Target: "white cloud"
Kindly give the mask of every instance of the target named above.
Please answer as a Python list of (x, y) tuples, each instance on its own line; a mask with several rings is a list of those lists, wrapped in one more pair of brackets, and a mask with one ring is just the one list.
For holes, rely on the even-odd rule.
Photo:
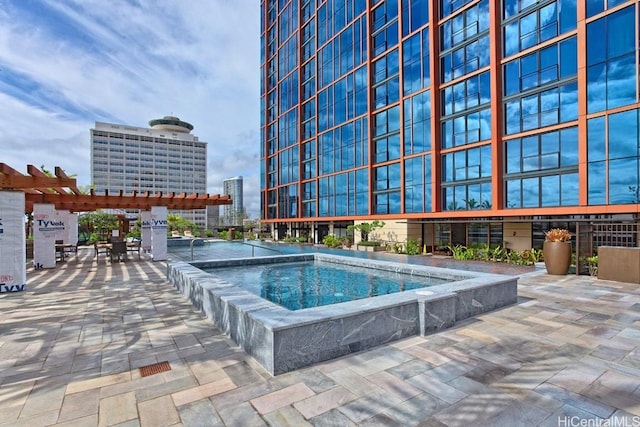
[(26, 164), (60, 166), (69, 174), (78, 174), (78, 185), (90, 185), (89, 130), (97, 120), (145, 127), (150, 119), (172, 114), (195, 125), (194, 134), (208, 143), (208, 192), (222, 192), (222, 178), (244, 175), (245, 206), (253, 218), (259, 214), (259, 3), (254, 0), (137, 1), (61, 0), (4, 3), (0, 0), (0, 144), (2, 161), (19, 170), (24, 170)]

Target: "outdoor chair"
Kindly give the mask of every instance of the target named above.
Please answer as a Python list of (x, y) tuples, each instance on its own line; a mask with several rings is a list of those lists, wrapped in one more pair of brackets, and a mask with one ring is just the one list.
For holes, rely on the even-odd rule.
[(111, 262), (114, 262), (114, 258), (117, 258), (119, 262), (120, 260), (126, 261), (127, 257), (127, 247), (125, 241), (114, 241), (109, 252)]
[(127, 242), (127, 246), (126, 248), (127, 252), (131, 252), (133, 253), (137, 252), (138, 256), (138, 259), (140, 259), (141, 244), (141, 240), (137, 239), (130, 242)]
[(107, 242), (94, 242), (94, 248), (95, 252), (94, 257), (100, 258), (99, 257), (100, 254), (104, 254), (106, 256), (110, 255), (109, 254), (109, 248), (106, 243)]
[(63, 244), (63, 240), (55, 240), (55, 244), (56, 246), (55, 251), (55, 255), (56, 261), (64, 261), (64, 256), (65, 256)]

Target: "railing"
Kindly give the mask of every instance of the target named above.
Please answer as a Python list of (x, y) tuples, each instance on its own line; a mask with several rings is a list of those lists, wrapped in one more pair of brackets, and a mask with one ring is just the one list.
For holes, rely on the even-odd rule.
[[(238, 242), (236, 241), (231, 241), (237, 243), (238, 243), (252, 247), (251, 252), (251, 257), (255, 257), (255, 248), (263, 249), (268, 250), (274, 251), (280, 254), (283, 254), (283, 252), (277, 249), (263, 246), (255, 245), (248, 243), (245, 241)], [(191, 261), (195, 260), (194, 259), (194, 242), (197, 240), (206, 240), (202, 238), (191, 237), (190, 246), (191, 257)]]
[(251, 246), (252, 250), (252, 255), (250, 256), (254, 257), (255, 249), (256, 248), (270, 250), (277, 252), (280, 254), (283, 254), (283, 252), (277, 249), (273, 248), (266, 247), (252, 244), (245, 242), (247, 241), (243, 241), (239, 243), (249, 246)]

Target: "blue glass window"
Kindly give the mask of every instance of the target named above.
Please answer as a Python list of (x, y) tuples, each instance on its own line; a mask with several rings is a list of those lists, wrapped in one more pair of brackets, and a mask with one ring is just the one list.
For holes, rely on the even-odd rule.
[(428, 30), (424, 30), (412, 36), (403, 42), (403, 94), (407, 95), (421, 89), (429, 86), (430, 82), (429, 42), (429, 35)]
[(474, 0), (440, 0), (440, 6), (441, 18), (447, 17), (449, 15), (453, 13), (472, 1)]
[(399, 71), (398, 50), (394, 50), (374, 62), (372, 66), (373, 70), (373, 101), (374, 109), (382, 108), (390, 104), (397, 102), (399, 98)]
[(481, 110), (456, 117), (448, 120), (444, 120), (441, 125), (442, 139), (441, 143), (443, 148), (448, 148), (470, 144), (481, 141), (491, 139), (491, 108)]
[(402, 34), (405, 36), (418, 29), (428, 23), (428, 8), (429, 4), (428, 0), (402, 0), (403, 22)]
[(572, 37), (557, 43), (509, 62), (504, 66), (505, 78), (505, 96), (509, 96), (564, 78), (575, 76), (577, 73), (577, 48), (576, 37)]
[(401, 208), (400, 189), (401, 176), (400, 171), (400, 163), (395, 163), (389, 165), (381, 166), (374, 169), (374, 208), (376, 214), (400, 213)]
[(473, 6), (443, 23), (440, 28), (441, 34), (441, 50), (447, 50), (456, 46), (488, 30), (489, 28), (489, 4), (488, 0), (482, 0), (481, 2)]
[(505, 181), (507, 193), (506, 207), (511, 208), (559, 206), (578, 205), (578, 130), (576, 126), (566, 129), (505, 141)]
[(405, 100), (403, 108), (404, 126), (404, 154), (408, 155), (431, 150), (431, 112), (430, 91), (426, 91)]
[(618, 107), (636, 102), (637, 70), (635, 49), (637, 34), (635, 26), (635, 7), (631, 6), (592, 22), (587, 25), (587, 83), (588, 112), (592, 113)]
[(549, 89), (507, 102), (505, 114), (506, 133), (511, 134), (523, 131), (532, 130), (560, 123), (576, 120), (578, 112), (577, 103), (577, 83), (570, 83), (559, 87)]
[(462, 112), (469, 109), (490, 103), (490, 76), (488, 71), (487, 71), (445, 88), (441, 91), (442, 101), (442, 111), (445, 116)]
[(640, 187), (640, 140), (638, 136), (639, 123), (638, 109), (632, 110), (611, 115), (608, 118), (608, 204), (640, 203), (638, 196)]
[[(504, 53), (506, 57), (516, 54), (524, 50), (576, 28), (577, 17), (576, 13), (575, 0), (558, 0), (540, 7), (529, 12), (530, 9), (522, 8), (523, 13), (515, 18), (508, 21), (504, 28)], [(505, 3), (505, 14), (512, 9)]]
[(489, 37), (487, 35), (473, 41), (463, 46), (448, 52), (441, 56), (441, 72), (443, 84), (447, 82), (471, 72), (480, 69), (489, 65), (489, 51)]
[(432, 192), (431, 163), (431, 155), (410, 158), (405, 161), (405, 177), (404, 181), (405, 189), (405, 212), (409, 213), (420, 212), (429, 212), (432, 210), (431, 203)]

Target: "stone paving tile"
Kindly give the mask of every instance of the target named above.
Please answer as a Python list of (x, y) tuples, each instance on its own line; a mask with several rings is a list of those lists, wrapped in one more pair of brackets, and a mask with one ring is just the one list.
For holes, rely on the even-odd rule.
[(554, 385), (553, 384), (545, 383), (535, 389), (537, 393), (547, 396), (571, 406), (590, 413), (601, 418), (608, 418), (615, 410), (615, 408), (586, 396), (578, 394)]
[(395, 396), (401, 401), (409, 399), (417, 395), (422, 393), (422, 390), (412, 386), (408, 383), (386, 371), (382, 371), (368, 376), (367, 380), (376, 385), (391, 395)]
[(477, 424), (478, 426), (497, 427), (513, 427), (515, 419), (519, 425), (526, 426), (536, 426), (549, 416), (549, 412), (537, 407), (521, 403), (523, 402), (515, 401), (504, 410), (483, 422)]
[(425, 372), (433, 368), (434, 366), (420, 359), (413, 359), (409, 361), (395, 367), (391, 368), (386, 371), (402, 379), (405, 379)]
[(100, 400), (99, 413), (99, 426), (107, 426), (125, 422), (126, 421), (137, 419), (138, 415), (134, 392), (129, 392), (118, 395), (108, 397)]
[(212, 397), (210, 399), (218, 411), (230, 408), (238, 404), (250, 401), (251, 399), (265, 395), (274, 391), (271, 385), (265, 382), (260, 382), (262, 383), (249, 384)]
[(266, 414), (282, 407), (315, 395), (315, 393), (305, 385), (302, 383), (298, 383), (282, 389), (251, 400), (250, 402), (260, 414)]
[(58, 386), (54, 388), (37, 391), (31, 393), (25, 403), (21, 412), (20, 417), (28, 417), (59, 409), (63, 401), (65, 393), (65, 386)]
[(392, 395), (388, 395), (384, 390), (379, 390), (357, 399), (339, 407), (338, 410), (347, 416), (351, 420), (356, 423), (359, 423), (373, 417), (378, 414), (401, 402), (402, 399)]
[(271, 426), (284, 426), (307, 427), (313, 426), (307, 421), (304, 418), (299, 412), (290, 406), (286, 406), (263, 416), (264, 420)]
[(181, 378), (155, 385), (149, 388), (139, 389), (135, 391), (137, 402), (153, 399), (168, 394), (170, 394), (197, 387), (199, 385), (193, 377), (184, 377)]
[(54, 425), (58, 416), (58, 410), (55, 410), (43, 413), (42, 413), (28, 417), (21, 417), (17, 420), (6, 423), (0, 424), (0, 426), (5, 427), (26, 427), (43, 426)]
[(84, 417), (75, 419), (59, 423), (53, 425), (56, 427), (77, 427), (98, 426), (98, 414), (94, 414)]
[(308, 421), (315, 427), (353, 427), (357, 425), (352, 421), (345, 415), (337, 410), (334, 409), (328, 412), (322, 414)]
[(249, 427), (258, 427), (267, 426), (266, 422), (261, 417), (248, 402), (245, 402), (229, 408), (219, 411), (219, 414), (224, 424), (228, 426)]
[(59, 423), (98, 414), (100, 395), (100, 389), (94, 389), (78, 393), (66, 395), (60, 409), (60, 414), (57, 421)]
[[(634, 417), (640, 410), (640, 293), (636, 285), (603, 281), (584, 276), (549, 276), (539, 271), (520, 275), (518, 304), (460, 322), (455, 328), (425, 337), (411, 337), (274, 378), (209, 322), (166, 282), (164, 264), (144, 260), (111, 265), (101, 260), (99, 267), (88, 248), (77, 263), (67, 263), (47, 272), (28, 270), (29, 293), (6, 295), (0, 301), (3, 322), (0, 326), (0, 425), (139, 425), (143, 424), (204, 425), (331, 425), (454, 426), (462, 418), (467, 425), (552, 425), (553, 416)], [(138, 367), (164, 360), (171, 362), (172, 370), (141, 379)], [(336, 397), (343, 392), (354, 399), (340, 404)], [(286, 395), (291, 388), (302, 387), (305, 392)], [(262, 414), (251, 403), (265, 403)], [(157, 402), (168, 415), (154, 409)]]
[(405, 426), (415, 425), (420, 421), (428, 419), (441, 410), (449, 405), (449, 404), (428, 393), (423, 393), (419, 395), (392, 407), (383, 412), (384, 414), (392, 420), (396, 426)]
[(258, 374), (246, 363), (242, 362), (227, 366), (223, 370), (224, 373), (231, 378), (234, 383), (239, 387), (246, 385), (264, 381), (262, 377)]
[(407, 382), (414, 386), (427, 392), (434, 396), (451, 404), (453, 404), (466, 397), (467, 394), (449, 385), (442, 382), (435, 378), (428, 375), (428, 373), (424, 373), (407, 379)]
[(345, 387), (358, 396), (363, 396), (373, 392), (379, 390), (379, 387), (369, 381), (365, 378), (348, 368), (338, 370), (326, 374), (337, 383)]
[(476, 394), (464, 397), (460, 399), (456, 402), (446, 407), (435, 414), (435, 418), (447, 425), (459, 426), (468, 425), (477, 425), (484, 422), (488, 419), (498, 415), (516, 402), (511, 396), (497, 392), (483, 394)]
[(224, 424), (210, 400), (205, 399), (177, 407), (181, 420), (185, 426), (202, 427), (224, 427)]
[(216, 395), (235, 388), (237, 387), (230, 378), (226, 377), (216, 381), (174, 393), (171, 395), (176, 406), (180, 406), (185, 404)]
[(138, 403), (138, 409), (141, 426), (145, 426), (154, 427), (163, 425), (168, 426), (176, 424), (180, 422), (180, 417), (169, 395)]
[(307, 420), (330, 410), (336, 408), (356, 399), (357, 397), (348, 390), (342, 387), (338, 387), (297, 402), (293, 405)]
[(578, 393), (586, 388), (605, 372), (605, 368), (604, 367), (597, 369), (591, 369), (585, 366), (580, 366), (578, 367), (570, 367), (566, 368), (548, 380), (549, 383), (559, 386), (571, 391)]

